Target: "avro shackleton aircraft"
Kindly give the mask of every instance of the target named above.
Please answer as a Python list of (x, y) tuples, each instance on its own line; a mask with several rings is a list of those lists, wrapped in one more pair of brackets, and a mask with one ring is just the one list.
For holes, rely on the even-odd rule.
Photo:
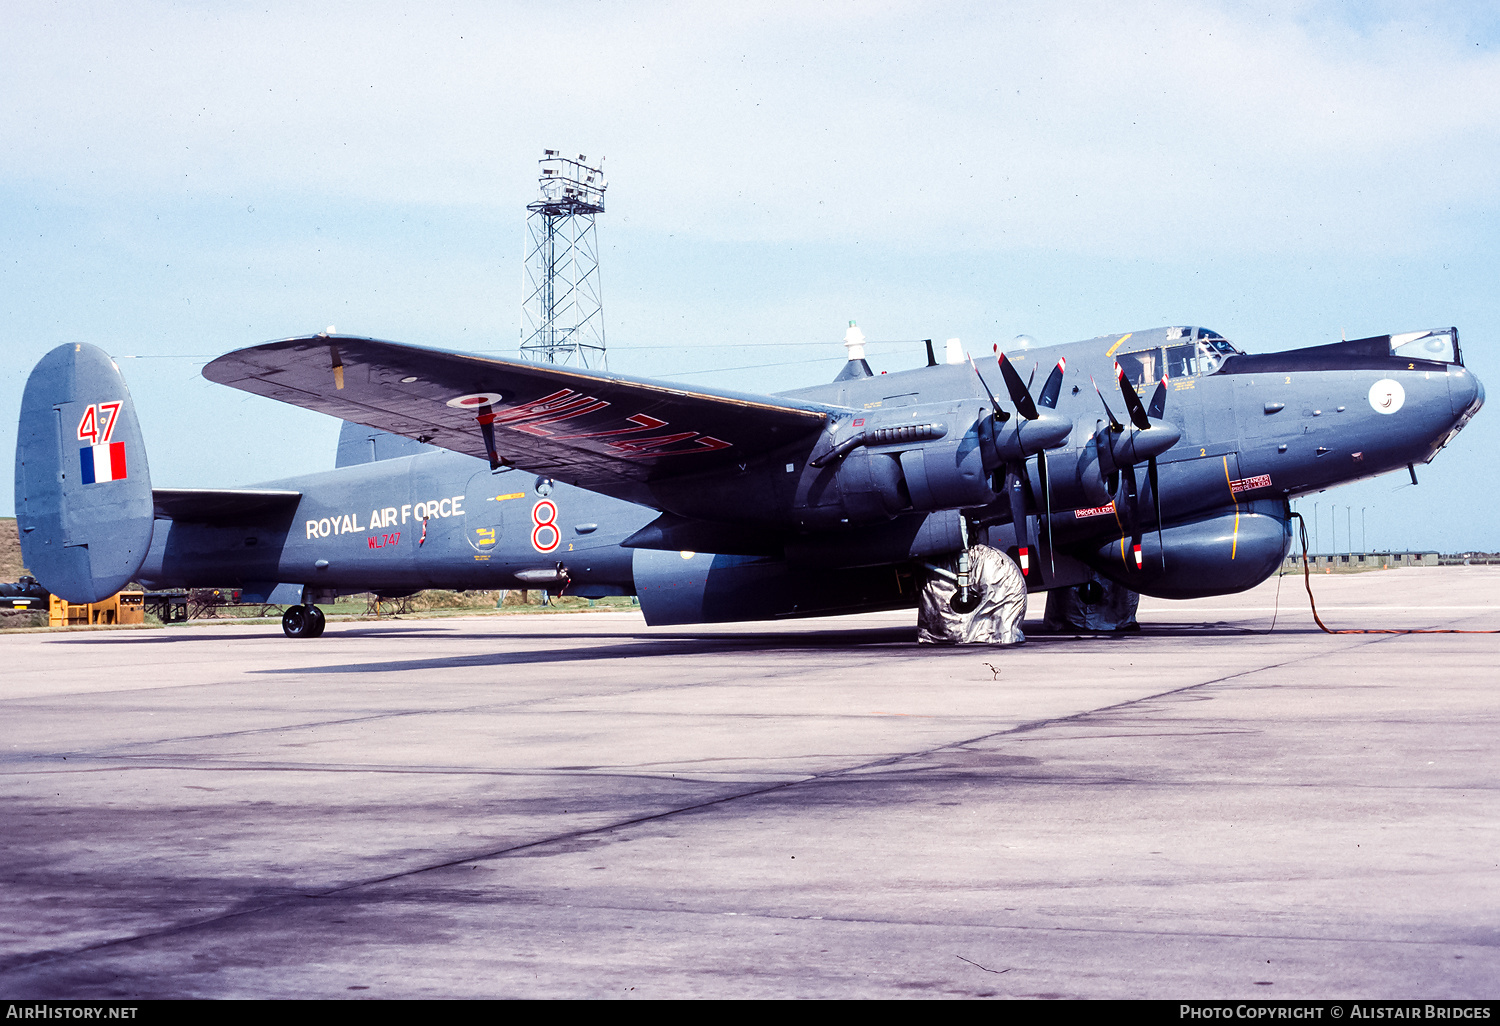
[(1250, 356), (1210, 330), (1171, 326), (967, 361), (951, 342), (947, 361), (897, 373), (871, 373), (856, 329), (846, 339), (850, 359), (833, 383), (770, 397), (327, 334), (272, 342), (223, 355), (203, 369), (210, 380), (344, 419), (336, 470), (240, 490), (152, 489), (139, 427), (121, 373), (102, 351), (80, 343), (52, 350), (33, 371), (23, 398), (16, 472), (17, 513), (26, 563), (48, 589), (72, 601), (97, 601), (135, 578), (157, 586), (235, 586), (266, 601), (291, 602), (282, 623), (288, 636), (317, 637), (325, 621), (317, 606), (339, 592), (408, 593), (416, 589), (545, 587), (584, 596), (636, 594), (649, 625), (821, 615), (915, 606), (926, 562), (950, 560), (976, 540), (1011, 552), (1034, 591), (1084, 582), (1094, 571), (1144, 594), (1178, 599), (1246, 590), (1272, 574), (1289, 551), (1291, 497), (1430, 461), (1483, 404), (1483, 387), (1463, 365), (1456, 328), (1384, 336)]

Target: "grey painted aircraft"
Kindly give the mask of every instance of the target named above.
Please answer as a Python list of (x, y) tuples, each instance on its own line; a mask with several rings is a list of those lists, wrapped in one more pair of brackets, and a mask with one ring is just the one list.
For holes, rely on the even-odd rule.
[(339, 592), (408, 593), (419, 588), (545, 588), (583, 596), (636, 595), (650, 625), (821, 615), (914, 606), (927, 561), (950, 561), (975, 540), (1010, 551), (1033, 590), (1079, 584), (1096, 572), (1139, 592), (1177, 599), (1247, 590), (1274, 572), (1290, 547), (1292, 497), (1430, 461), (1483, 405), (1483, 387), (1463, 365), (1456, 328), (1412, 332), (1252, 356), (1203, 328), (1166, 327), (1045, 348), (1022, 348), (976, 365), (950, 345), (947, 361), (891, 374), (870, 372), (856, 328), (846, 338), (850, 359), (834, 383), (767, 397), (329, 334), (281, 340), (226, 354), (203, 369), (207, 379), (344, 419), (335, 470), (241, 489), (152, 489), (138, 422), (120, 371), (100, 349), (80, 344), (53, 349), (32, 372), (23, 398), (16, 466), (17, 513), (26, 564), (47, 588), (71, 601), (96, 601), (135, 579), (156, 586), (237, 586), (252, 598), (290, 604), (282, 623), (288, 636), (320, 635), (325, 621), (317, 606)]

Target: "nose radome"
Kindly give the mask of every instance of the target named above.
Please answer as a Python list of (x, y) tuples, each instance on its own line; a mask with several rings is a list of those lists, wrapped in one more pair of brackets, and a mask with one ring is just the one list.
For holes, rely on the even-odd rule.
[(1483, 404), (1485, 395), (1483, 387), (1475, 375), (1465, 368), (1456, 368), (1448, 374), (1451, 406), (1454, 416), (1464, 418), (1473, 415)]

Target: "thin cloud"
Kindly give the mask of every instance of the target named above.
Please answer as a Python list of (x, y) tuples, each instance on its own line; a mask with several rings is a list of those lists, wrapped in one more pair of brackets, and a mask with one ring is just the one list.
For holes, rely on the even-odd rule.
[(513, 210), (526, 200), (540, 146), (582, 146), (609, 155), (620, 225), (712, 239), (927, 245), (964, 249), (1037, 248), (1103, 253), (1205, 240), (1241, 252), (1351, 247), (1428, 248), (1465, 215), (1494, 209), (1500, 147), (1500, 62), (1488, 37), (1475, 47), (1469, 24), (1391, 9), (1353, 23), (1329, 5), (747, 5), (730, 14), (693, 4), (519, 6), (461, 5), (416, 14), (404, 7), (294, 7), (22, 8), (10, 21), (0, 82), (11, 101), (0, 115), (0, 171), (13, 181), (61, 185), (85, 193), (297, 194), (384, 203), (441, 203)]

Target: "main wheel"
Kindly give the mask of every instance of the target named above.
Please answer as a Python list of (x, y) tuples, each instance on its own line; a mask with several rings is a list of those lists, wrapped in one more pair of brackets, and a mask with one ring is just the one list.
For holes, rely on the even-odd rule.
[(299, 638), (316, 637), (321, 631), (322, 618), (320, 613), (317, 619), (319, 629), (314, 633), (314, 618), (310, 615), (309, 610), (316, 612), (316, 607), (306, 607), (299, 605), (292, 605), (285, 610), (282, 617), (282, 626), (284, 634), (290, 638)]
[(980, 592), (978, 588), (971, 586), (967, 600), (963, 598), (961, 592), (955, 591), (954, 595), (949, 604), (951, 609), (959, 615), (966, 615), (978, 607), (980, 600)]
[(314, 638), (321, 637), (326, 626), (326, 616), (316, 605), (309, 605), (305, 607), (309, 624), (307, 637)]

